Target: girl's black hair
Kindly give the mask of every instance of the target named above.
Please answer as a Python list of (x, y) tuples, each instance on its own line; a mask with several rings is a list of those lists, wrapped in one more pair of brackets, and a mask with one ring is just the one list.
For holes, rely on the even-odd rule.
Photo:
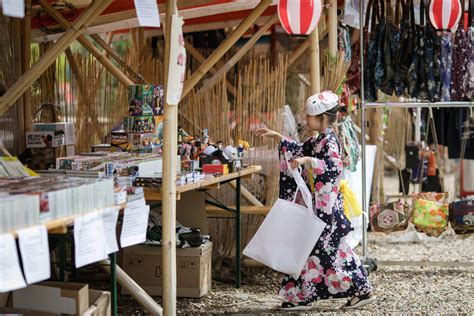
[(339, 110), (339, 105), (337, 105), (337, 106), (323, 113), (324, 116), (325, 114), (328, 118), (328, 123), (331, 125), (337, 121), (337, 114)]

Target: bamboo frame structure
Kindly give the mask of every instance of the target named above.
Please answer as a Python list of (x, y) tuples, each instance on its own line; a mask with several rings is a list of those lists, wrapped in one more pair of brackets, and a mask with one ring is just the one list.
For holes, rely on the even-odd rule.
[(266, 22), (257, 32), (253, 34), (251, 38), (240, 48), (238, 52), (234, 54), (230, 60), (222, 67), (204, 84), (203, 88), (211, 86), (222, 76), (236, 64), (254, 45), (261, 37), (274, 23), (278, 21), (278, 16), (273, 14)]
[(268, 7), (272, 2), (272, 0), (262, 0), (254, 9), (239, 25), (217, 48), (185, 83), (182, 94), (181, 99), (183, 99), (215, 64), (237, 41), (245, 32), (261, 15)]
[[(31, 50), (31, 0), (25, 0), (25, 16), (23, 20), (23, 57), (22, 64), (23, 66), (22, 73), (24, 73), (30, 68)], [(25, 131), (31, 131), (32, 119), (32, 115), (31, 92), (30, 90), (26, 90), (23, 96), (24, 110), (23, 117), (24, 123), (24, 127)]]
[[(79, 43), (85, 47), (100, 63), (118, 79), (121, 83), (127, 87), (134, 84), (122, 71), (118, 68), (103, 54), (83, 35), (79, 35), (77, 39)], [(44, 0), (37, 0), (38, 2), (52, 18), (58, 22), (62, 27), (67, 28), (71, 27), (71, 24), (57, 11), (53, 7), (48, 1)]]
[[(178, 105), (169, 105), (165, 97), (164, 112), (164, 131), (163, 158), (163, 165), (168, 167), (163, 169), (162, 204), (163, 239), (162, 248), (162, 257), (163, 273), (162, 286), (163, 292), (162, 297), (163, 315), (176, 315), (176, 296), (177, 292), (176, 259), (176, 183), (175, 179), (177, 171), (177, 164), (176, 155), (177, 151), (178, 109)], [(177, 13), (177, 5), (176, 0), (166, 0), (165, 46), (165, 64), (164, 62), (165, 94), (169, 85), (169, 78), (168, 74), (170, 63), (171, 38), (171, 29), (172, 15)]]
[[(14, 64), (12, 65), (16, 75), (23, 73), (23, 67), (22, 63), (23, 59), (22, 56), (21, 23), (21, 19), (13, 19), (11, 24), (12, 30), (13, 58)], [(16, 121), (18, 130), (22, 135), (25, 131), (24, 118), (24, 103), (23, 96), (16, 101), (17, 118)], [(17, 148), (18, 152), (22, 152), (25, 147), (25, 138), (21, 138), (17, 143)]]
[(41, 59), (15, 82), (0, 99), (0, 116), (4, 113), (12, 106), (14, 102), (20, 98), (25, 91), (30, 88), (34, 81), (37, 80), (48, 67), (55, 62), (56, 58), (75, 40), (79, 37), (88, 25), (102, 13), (113, 0), (104, 0), (100, 1), (96, 1), (86, 10), (82, 13), (64, 34), (41, 58)]
[[(204, 63), (206, 59), (192, 44), (185, 40), (185, 45), (186, 49), (191, 55), (194, 58), (200, 63)], [(231, 93), (235, 98), (237, 94), (237, 91), (233, 84), (230, 81), (226, 80), (226, 88), (230, 94)], [(218, 70), (213, 66), (209, 71), (213, 76)]]
[(319, 93), (321, 88), (320, 83), (320, 64), (319, 41), (319, 34), (317, 26), (310, 35), (310, 70), (311, 92), (312, 94)]
[(329, 51), (331, 55), (331, 56), (335, 56), (338, 50), (337, 33), (337, 26), (338, 22), (337, 11), (337, 0), (330, 0), (329, 8), (328, 21), (328, 33)]

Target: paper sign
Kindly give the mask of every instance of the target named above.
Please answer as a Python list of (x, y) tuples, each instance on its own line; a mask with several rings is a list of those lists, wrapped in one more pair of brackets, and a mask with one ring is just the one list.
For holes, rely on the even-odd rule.
[(106, 249), (108, 254), (118, 251), (118, 246), (116, 232), (116, 225), (120, 207), (112, 207), (105, 210), (101, 212), (104, 228), (105, 235)]
[(148, 223), (149, 211), (150, 209), (148, 205), (132, 208), (128, 206), (127, 207), (124, 212), (124, 217), (120, 240), (122, 247), (126, 247), (144, 242), (146, 239), (146, 235)]
[(0, 292), (7, 292), (15, 290), (26, 287), (26, 284), (22, 274), (19, 262), (15, 240), (12, 234), (5, 234), (0, 236)]
[(50, 261), (48, 237), (46, 226), (35, 226), (28, 228), (19, 230), (18, 233), (19, 244), (26, 280), (29, 285), (40, 281), (46, 280), (50, 278)]
[(136, 10), (139, 23), (140, 26), (145, 27), (160, 27), (160, 21), (159, 12), (156, 0), (134, 0)]
[(173, 14), (171, 24), (171, 38), (170, 40), (171, 44), (170, 51), (170, 64), (168, 72), (168, 78), (166, 96), (167, 103), (171, 105), (177, 105), (180, 101), (184, 83), (186, 68), (186, 53), (183, 34), (182, 32), (183, 18), (178, 16), (177, 14)]
[(126, 208), (136, 208), (141, 207), (146, 205), (146, 202), (144, 198), (139, 198), (141, 199), (132, 200), (134, 201), (129, 201), (126, 206)]
[(2, 2), (3, 14), (7, 16), (19, 18), (24, 18), (25, 12), (25, 7), (24, 0), (3, 0)]
[(83, 216), (77, 217), (74, 221), (74, 231), (75, 253), (75, 262), (76, 268), (78, 268), (107, 258), (107, 254), (105, 240), (104, 227), (102, 217), (98, 212), (92, 212)]

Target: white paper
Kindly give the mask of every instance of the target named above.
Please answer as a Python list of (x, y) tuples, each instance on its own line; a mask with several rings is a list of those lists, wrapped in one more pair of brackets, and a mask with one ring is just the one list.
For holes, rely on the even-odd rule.
[(141, 207), (146, 205), (146, 202), (144, 198), (139, 198), (141, 199), (132, 200), (134, 201), (129, 201), (126, 206), (126, 208), (136, 208)]
[(26, 287), (26, 284), (21, 271), (15, 240), (12, 234), (5, 234), (0, 236), (0, 293), (5, 292), (16, 290), (21, 288)]
[(31, 284), (45, 280), (50, 279), (50, 261), (48, 237), (47, 228), (44, 226), (36, 226), (28, 228), (22, 229), (18, 231), (19, 246), (22, 259), (25, 276), (27, 283)]
[(186, 68), (186, 52), (184, 43), (184, 39), (182, 31), (183, 19), (176, 14), (172, 15), (171, 32), (171, 36), (170, 43), (171, 41), (170, 54), (170, 64), (168, 72), (168, 79), (167, 90), (165, 94), (167, 103), (171, 105), (177, 105), (180, 101), (184, 83)]
[(124, 212), (124, 217), (122, 230), (120, 239), (121, 247), (125, 247), (141, 243), (146, 241), (146, 234), (148, 223), (148, 218), (150, 209), (149, 205), (132, 208), (128, 206), (127, 207)]
[(7, 16), (19, 18), (24, 18), (25, 12), (25, 7), (24, 0), (3, 0), (2, 3), (3, 14)]
[(106, 249), (108, 254), (118, 251), (118, 246), (116, 232), (116, 225), (118, 217), (120, 207), (111, 207), (113, 208), (108, 208), (101, 212), (103, 221), (105, 235)]
[(75, 253), (75, 262), (76, 268), (78, 268), (107, 258), (107, 254), (105, 240), (104, 227), (102, 217), (98, 212), (92, 212), (85, 215), (78, 217), (74, 220), (74, 231)]
[(140, 26), (145, 27), (160, 27), (160, 21), (159, 12), (156, 0), (134, 0), (136, 10), (139, 23)]

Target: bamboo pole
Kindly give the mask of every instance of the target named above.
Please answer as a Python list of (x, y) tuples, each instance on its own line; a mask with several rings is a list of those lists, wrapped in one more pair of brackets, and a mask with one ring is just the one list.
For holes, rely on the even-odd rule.
[[(22, 73), (24, 73), (30, 68), (31, 50), (31, 0), (25, 0), (25, 16), (23, 20), (23, 26), (24, 28), (23, 33), (23, 66)], [(32, 117), (33, 109), (32, 111), (31, 96), (31, 90), (27, 89), (23, 95), (24, 109), (23, 118), (25, 131), (31, 131)]]
[(320, 64), (319, 47), (319, 40), (318, 27), (310, 35), (310, 69), (311, 91), (312, 94), (319, 93), (321, 88), (320, 87), (320, 67), (319, 62)]
[[(117, 265), (116, 268), (117, 280), (120, 285), (129, 292), (132, 297), (152, 315), (162, 315), (163, 312), (161, 306), (147, 293), (127, 274), (125, 272), (121, 267)], [(111, 272), (110, 268), (111, 264), (110, 260), (104, 260), (100, 262), (101, 267), (105, 270), (110, 274)]]
[(272, 2), (272, 0), (262, 0), (255, 8), (219, 46), (206, 60), (197, 70), (186, 82), (184, 86), (181, 98), (182, 99), (188, 94), (203, 77), (209, 70), (237, 41), (245, 32), (258, 18), (268, 7)]
[(254, 45), (261, 37), (274, 23), (278, 21), (278, 16), (273, 14), (266, 22), (239, 50), (229, 61), (214, 74), (212, 78), (205, 83), (203, 87), (204, 88), (208, 87), (212, 85), (222, 76), (236, 64)]
[(100, 1), (96, 1), (86, 10), (81, 14), (59, 40), (40, 58), (36, 64), (32, 67), (15, 82), (0, 99), (0, 115), (6, 112), (16, 100), (18, 100), (26, 90), (30, 88), (34, 81), (37, 80), (48, 67), (55, 62), (56, 58), (75, 40), (79, 37), (86, 27), (106, 9), (113, 0), (104, 0)]
[[(163, 171), (162, 204), (163, 237), (162, 252), (163, 267), (162, 290), (163, 288), (162, 301), (164, 315), (176, 315), (176, 295), (177, 288), (176, 265), (176, 183), (175, 179), (177, 171), (177, 158), (176, 160), (177, 146), (178, 114), (178, 105), (171, 105), (167, 103), (165, 97), (164, 112), (164, 133), (163, 156)], [(168, 71), (170, 66), (171, 28), (172, 15), (177, 13), (177, 5), (176, 0), (166, 0), (165, 46), (165, 66), (164, 64), (165, 92), (169, 84)]]
[[(12, 65), (15, 73), (18, 75), (23, 73), (22, 58), (22, 53), (23, 51), (21, 37), (21, 20), (17, 18), (12, 18), (11, 28), (12, 32), (12, 36), (11, 38), (13, 42), (13, 57), (14, 65)], [(25, 131), (24, 120), (24, 107), (23, 98), (19, 98), (16, 103), (17, 117), (16, 121), (19, 135), (23, 135)], [(17, 144), (17, 152), (23, 152), (25, 145), (25, 137), (19, 137)]]
[[(103, 54), (83, 35), (80, 35), (77, 40), (109, 71), (124, 85), (128, 87), (129, 86), (135, 84), (118, 68)], [(56, 20), (62, 27), (67, 28), (71, 26), (70, 22), (67, 21), (59, 12), (54, 9), (50, 3), (46, 0), (37, 0), (38, 2), (52, 18)]]
[[(109, 43), (109, 39), (108, 38), (105, 42), (98, 34), (94, 34), (89, 36), (101, 47), (104, 49), (104, 56), (108, 56), (109, 55), (125, 68), (125, 70), (131, 74), (137, 79), (142, 82), (146, 82), (146, 81), (142, 75), (138, 73), (129, 66), (113, 49), (110, 45)], [(111, 36), (110, 39), (111, 41)]]
[[(205, 62), (206, 58), (195, 48), (194, 48), (190, 42), (185, 40), (185, 46), (187, 51), (201, 64)], [(237, 94), (237, 91), (233, 84), (227, 80), (226, 81), (226, 87), (230, 94), (231, 93), (235, 98)], [(214, 66), (210, 68), (209, 72), (214, 75), (217, 71), (217, 70)]]
[(337, 0), (330, 0), (329, 8), (328, 21), (328, 32), (329, 52), (333, 58), (336, 54), (338, 49), (337, 40), (337, 19), (338, 21), (337, 14)]

